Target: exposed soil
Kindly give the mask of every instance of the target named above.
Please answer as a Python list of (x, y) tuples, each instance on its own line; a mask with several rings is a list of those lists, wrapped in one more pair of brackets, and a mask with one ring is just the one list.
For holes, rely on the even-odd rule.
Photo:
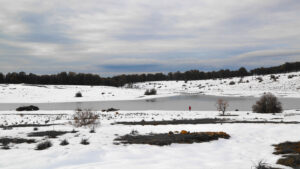
[(145, 144), (161, 146), (167, 145), (171, 145), (172, 143), (176, 143), (189, 144), (194, 143), (209, 142), (214, 140), (218, 140), (220, 138), (229, 139), (230, 137), (227, 133), (223, 132), (199, 132), (191, 133), (187, 132), (179, 134), (175, 134), (172, 132), (168, 132), (170, 133), (160, 134), (139, 135), (130, 135), (130, 134), (118, 137), (113, 141), (118, 141), (114, 144), (120, 144), (118, 143), (127, 144)]
[(56, 138), (58, 136), (63, 135), (69, 133), (75, 133), (78, 131), (56, 131), (52, 130), (50, 131), (46, 131), (36, 132), (32, 132), (28, 134), (28, 137), (41, 137), (48, 136), (50, 138)]
[(300, 124), (300, 122), (292, 121), (287, 122), (279, 121), (251, 121), (243, 120), (243, 121), (227, 119), (213, 118), (203, 118), (201, 119), (195, 119), (177, 120), (173, 120), (155, 121), (145, 121), (143, 120), (139, 122), (116, 122), (111, 124), (115, 125), (114, 124), (133, 125), (172, 125), (191, 124), (227, 124), (242, 123), (246, 123), (255, 124), (253, 123), (262, 124)]
[(277, 163), (278, 164), (279, 164), (291, 167), (295, 169), (299, 169), (300, 167), (300, 142), (285, 142), (272, 146), (275, 146), (275, 150), (276, 150), (273, 154), (279, 155), (283, 155), (283, 157), (278, 160)]

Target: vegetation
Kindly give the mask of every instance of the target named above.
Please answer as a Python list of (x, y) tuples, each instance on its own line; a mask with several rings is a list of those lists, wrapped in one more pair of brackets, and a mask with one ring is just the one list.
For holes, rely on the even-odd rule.
[(29, 106), (25, 106), (19, 107), (15, 110), (18, 111), (37, 111), (40, 109), (38, 107), (31, 105)]
[(258, 169), (277, 169), (272, 167), (271, 167), (266, 163), (262, 161), (257, 162), (259, 163), (253, 168)]
[(75, 97), (83, 97), (81, 92), (77, 92), (75, 95)]
[(226, 111), (229, 106), (228, 102), (222, 99), (219, 99), (216, 104), (216, 107), (218, 111), (221, 111), (223, 116), (224, 116)]
[(236, 82), (232, 81), (228, 84), (231, 85), (235, 85), (235, 83)]
[(93, 127), (97, 126), (100, 122), (99, 121), (99, 115), (97, 113), (93, 112), (90, 110), (84, 110), (78, 109), (75, 112), (74, 116), (73, 114), (73, 120), (72, 124), (76, 127), (80, 127), (84, 126)]
[(138, 82), (152, 81), (173, 80), (200, 80), (221, 78), (242, 77), (250, 75), (261, 75), (281, 73), (291, 72), (296, 71), (300, 71), (300, 62), (296, 62), (292, 63), (286, 63), (282, 65), (273, 67), (265, 68), (259, 68), (248, 71), (243, 67), (237, 70), (221, 69), (223, 70), (209, 72), (205, 72), (197, 70), (191, 70), (184, 72), (180, 72), (178, 71), (174, 73), (171, 72), (167, 74), (160, 73), (150, 74), (144, 74), (120, 75), (112, 77), (106, 77), (108, 78), (101, 77), (97, 74), (89, 74), (69, 72), (62, 72), (57, 74), (47, 75), (37, 75), (32, 73), (28, 74), (24, 72), (17, 73), (15, 72), (4, 74), (0, 72), (0, 83), (19, 84), (19, 83), (34, 84), (71, 85), (95, 85), (118, 86), (123, 86), (126, 84), (130, 84)]
[(144, 94), (145, 95), (156, 95), (157, 93), (156, 89), (150, 89), (152, 90), (147, 89)]
[(46, 131), (34, 132), (28, 133), (28, 137), (42, 137), (47, 136), (49, 138), (57, 138), (55, 137), (63, 135), (71, 132), (67, 131), (61, 131), (49, 130), (51, 131)]
[(85, 145), (89, 145), (90, 144), (88, 140), (89, 139), (82, 139), (80, 143), (81, 144)]
[(279, 102), (276, 96), (275, 96), (271, 93), (267, 93), (262, 96), (259, 101), (257, 101), (255, 105), (252, 106), (252, 108), (253, 112), (262, 113), (281, 113), (282, 111), (282, 109), (281, 102)]
[(174, 143), (187, 144), (197, 143), (208, 142), (215, 140), (217, 140), (220, 138), (227, 139), (231, 138), (229, 137), (231, 136), (224, 132), (192, 132), (184, 131), (184, 129), (181, 133), (177, 134), (174, 133), (176, 132), (172, 132), (157, 134), (153, 134), (153, 133), (145, 135), (127, 134), (128, 135), (121, 136), (115, 139), (115, 144), (121, 144), (119, 143), (126, 144), (145, 144), (161, 146), (170, 145)]
[(281, 155), (283, 156), (277, 161), (277, 165), (278, 164), (291, 167), (297, 169), (300, 167), (300, 142), (285, 142), (276, 145), (272, 145), (275, 147), (275, 152), (272, 154)]
[(51, 142), (47, 140), (47, 141), (42, 142), (37, 145), (36, 150), (43, 150), (48, 148), (52, 146), (52, 143)]
[(61, 141), (60, 145), (63, 146), (68, 145), (70, 143), (65, 139)]

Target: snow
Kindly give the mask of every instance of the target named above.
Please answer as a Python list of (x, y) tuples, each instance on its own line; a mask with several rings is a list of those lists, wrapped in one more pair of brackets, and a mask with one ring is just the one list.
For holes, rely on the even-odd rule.
[[(126, 100), (145, 99), (178, 95), (183, 94), (200, 94), (222, 96), (253, 96), (257, 97), (260, 96), (266, 92), (271, 92), (277, 96), (282, 97), (300, 97), (300, 72), (293, 72), (295, 73), (279, 74), (275, 75), (280, 77), (276, 81), (270, 80), (270, 75), (262, 76), (249, 76), (242, 79), (243, 83), (239, 83), (241, 78), (207, 80), (188, 81), (186, 84), (184, 81), (162, 81), (138, 83), (134, 84), (132, 88), (121, 87), (95, 86), (83, 86), (61, 85), (35, 85), (19, 84), (15, 85), (9, 84), (10, 85), (2, 84), (0, 86), (0, 103), (35, 103), (58, 102), (71, 102), (94, 101)], [(146, 89), (151, 89), (153, 88), (157, 89), (157, 95), (151, 96), (145, 96), (144, 93)], [(76, 92), (81, 92), (83, 96), (79, 98), (75, 97)], [(256, 78), (260, 77), (264, 80), (260, 83)], [(231, 80), (235, 82), (235, 85), (230, 85)], [(288, 78), (289, 75), (297, 75), (292, 78)]]
[[(41, 151), (34, 150), (37, 143), (31, 144), (24, 144), (10, 145), (11, 150), (2, 150), (0, 161), (0, 168), (11, 169), (27, 168), (36, 169), (48, 169), (52, 168), (69, 169), (101, 168), (102, 169), (137, 168), (157, 168), (172, 169), (176, 168), (231, 169), (249, 169), (262, 160), (281, 168), (286, 168), (282, 166), (275, 165), (279, 155), (273, 155), (274, 147), (271, 145), (286, 141), (299, 141), (298, 133), (300, 128), (299, 124), (216, 124), (194, 125), (159, 125), (155, 126), (125, 125), (112, 125), (110, 124), (119, 121), (163, 120), (180, 119), (211, 118), (217, 117), (220, 118), (229, 118), (239, 120), (250, 120), (293, 121), (300, 121), (300, 113), (292, 109), (281, 114), (260, 114), (248, 112), (228, 112), (232, 114), (237, 114), (240, 116), (218, 116), (220, 112), (210, 111), (130, 111), (121, 111), (117, 114), (114, 112), (98, 112), (101, 116), (101, 125), (96, 129), (96, 133), (89, 133), (90, 128), (75, 128), (80, 132), (75, 134), (71, 133), (61, 136), (55, 139), (50, 139), (53, 144), (49, 149)], [(128, 134), (133, 130), (137, 130), (139, 134), (156, 133), (166, 133), (170, 131), (176, 131), (187, 130), (192, 132), (211, 131), (224, 131), (231, 135), (230, 140), (222, 139), (208, 143), (182, 144), (173, 144), (169, 146), (133, 145), (114, 145), (112, 141), (118, 136)], [(71, 131), (74, 127), (69, 124), (73, 111), (41, 111), (20, 115), (20, 112), (12, 111), (2, 111), (0, 114), (0, 124), (22, 124), (36, 122), (42, 124), (48, 119), (50, 124), (63, 124), (58, 126), (40, 127), (38, 131), (55, 130), (64, 130)], [(31, 138), (26, 136), (29, 132), (33, 132), (33, 127), (26, 127), (7, 130), (0, 129), (0, 137), (8, 136), (12, 137)], [(81, 145), (79, 143), (82, 138), (88, 138), (91, 145)], [(63, 147), (59, 145), (60, 141), (66, 138), (71, 144)], [(40, 142), (46, 139), (35, 137)]]
[[(54, 145), (46, 150), (40, 151), (34, 150), (37, 144), (48, 139), (44, 137), (35, 137), (38, 143), (30, 144), (10, 144), (11, 150), (0, 150), (1, 154), (0, 161), (0, 169), (22, 169), (26, 168), (35, 169), (99, 169), (118, 169), (122, 168), (141, 169), (180, 169), (184, 168), (193, 169), (248, 169), (253, 168), (261, 159), (275, 167), (288, 168), (283, 166), (276, 165), (276, 161), (280, 158), (280, 155), (273, 155), (274, 149), (272, 145), (287, 141), (300, 141), (299, 136), (300, 124), (194, 124), (144, 126), (138, 125), (110, 125), (119, 121), (163, 120), (209, 118), (226, 118), (234, 120), (285, 121), (300, 121), (300, 112), (296, 110), (287, 110), (280, 114), (259, 114), (245, 111), (227, 112), (239, 116), (219, 116), (219, 112), (213, 111), (174, 111), (150, 110), (148, 111), (119, 111), (118, 114), (114, 112), (96, 112), (100, 114), (101, 125), (96, 129), (96, 133), (89, 133), (90, 128), (75, 128), (80, 132), (66, 134), (50, 140)], [(300, 72), (285, 74), (278, 74), (278, 80), (274, 81), (270, 79), (270, 75), (264, 76), (250, 76), (242, 79), (243, 83), (239, 83), (240, 78), (190, 81), (166, 81), (137, 83), (131, 88), (122, 87), (94, 86), (31, 85), (23, 84), (14, 85), (0, 84), (0, 103), (32, 103), (65, 102), (101, 101), (120, 100), (130, 100), (171, 96), (183, 94), (200, 94), (222, 96), (260, 96), (266, 92), (271, 92), (280, 97), (300, 97)], [(232, 136), (229, 140), (223, 139), (207, 143), (183, 144), (173, 144), (169, 146), (133, 145), (114, 145), (114, 139), (119, 136), (128, 134), (133, 130), (137, 130), (139, 134), (158, 133), (166, 133), (170, 131), (178, 131), (185, 130), (193, 132), (210, 131), (223, 131)], [(54, 126), (38, 127), (38, 131), (56, 130), (69, 131), (75, 129), (70, 123), (74, 110), (64, 111), (54, 111), (19, 112), (13, 111), (0, 111), (0, 125), (27, 124), (59, 124)], [(27, 134), (33, 131), (33, 127), (20, 127), (5, 130), (0, 127), (0, 137), (29, 138)], [(157, 88), (157, 96), (144, 96), (145, 89)], [(81, 138), (88, 138), (91, 145), (80, 145)], [(71, 143), (66, 146), (58, 145), (64, 138)], [(81, 92), (84, 97), (78, 98), (74, 97), (77, 92)], [(255, 79), (259, 77), (263, 78), (262, 83)], [(230, 81), (235, 81), (235, 85), (229, 85)], [(288, 78), (289, 75), (297, 75), (292, 78)]]

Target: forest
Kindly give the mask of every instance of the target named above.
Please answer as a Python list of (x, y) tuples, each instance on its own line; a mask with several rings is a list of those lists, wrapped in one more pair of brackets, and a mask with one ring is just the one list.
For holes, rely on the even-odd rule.
[(300, 70), (300, 62), (295, 62), (291, 63), (287, 63), (277, 66), (270, 67), (266, 68), (263, 67), (254, 69), (249, 71), (243, 67), (237, 70), (222, 69), (218, 71), (213, 71), (207, 72), (196, 70), (191, 70), (183, 72), (171, 72), (166, 74), (162, 73), (136, 74), (124, 75), (126, 74), (109, 77), (101, 77), (100, 75), (88, 73), (62, 72), (57, 74), (47, 75), (39, 75), (31, 73), (27, 74), (24, 72), (15, 72), (4, 74), (0, 72), (0, 83), (4, 84), (17, 84), (21, 83), (32, 84), (57, 85), (97, 85), (114, 86), (118, 87), (127, 84), (139, 82), (153, 81), (176, 80), (200, 80), (221, 78), (242, 77), (252, 75), (261, 75), (292, 72)]

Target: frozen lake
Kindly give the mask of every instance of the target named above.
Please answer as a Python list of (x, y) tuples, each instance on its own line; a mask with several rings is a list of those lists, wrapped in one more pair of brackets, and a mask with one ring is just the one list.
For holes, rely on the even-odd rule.
[[(76, 108), (98, 110), (106, 109), (111, 107), (123, 110), (188, 110), (188, 107), (191, 106), (193, 110), (216, 110), (215, 104), (218, 99), (223, 99), (229, 101), (229, 106), (228, 110), (231, 111), (237, 109), (241, 111), (250, 111), (252, 106), (258, 99), (254, 97), (222, 97), (218, 96), (198, 95), (179, 95), (181, 96), (166, 97), (146, 100), (138, 100), (116, 101), (106, 101), (84, 102), (77, 102), (55, 103), (34, 103), (31, 105), (36, 105), (42, 110), (75, 110)], [(300, 109), (300, 98), (281, 98), (279, 99), (282, 103), (284, 110), (295, 109)], [(14, 110), (18, 107), (32, 104), (28, 103), (24, 104), (20, 103), (2, 103), (0, 106), (0, 110)]]

